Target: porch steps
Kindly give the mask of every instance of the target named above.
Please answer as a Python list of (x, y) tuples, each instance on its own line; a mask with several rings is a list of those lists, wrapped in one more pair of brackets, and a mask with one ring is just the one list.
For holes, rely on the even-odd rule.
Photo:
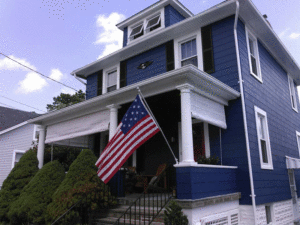
[[(148, 225), (154, 214), (155, 216), (157, 212), (157, 205), (154, 206), (156, 207), (148, 207), (147, 205), (148, 203), (146, 199), (145, 203), (146, 207), (145, 207), (141, 204), (142, 205), (136, 207), (136, 211), (133, 206), (131, 213), (131, 222), (130, 224), (129, 218), (130, 220), (130, 211), (128, 211), (125, 215), (125, 219), (124, 221), (124, 217), (120, 220), (120, 224), (124, 225), (135, 224)], [(129, 199), (119, 199), (120, 203), (124, 203), (118, 206), (118, 207), (113, 209), (109, 209), (106, 213), (102, 214), (99, 215), (101, 219), (97, 219), (94, 224), (99, 225), (110, 225), (114, 223), (119, 217), (123, 215), (128, 208), (130, 204), (133, 200)], [(154, 220), (151, 224), (154, 225), (164, 225), (164, 209), (162, 209), (162, 210), (159, 214)], [(145, 211), (145, 216), (141, 214), (144, 214)]]

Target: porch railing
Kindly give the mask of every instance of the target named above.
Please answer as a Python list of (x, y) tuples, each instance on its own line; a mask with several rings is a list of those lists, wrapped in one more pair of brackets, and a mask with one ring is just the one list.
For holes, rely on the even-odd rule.
[(172, 186), (172, 178), (175, 174), (175, 170), (173, 166), (168, 166), (163, 173), (162, 173), (157, 177), (157, 181), (161, 180), (162, 176), (166, 176), (166, 188), (156, 188), (154, 182), (154, 185), (148, 185), (147, 189), (135, 200), (131, 203), (127, 209), (116, 221), (113, 225), (120, 225), (124, 224), (129, 225), (127, 224), (134, 225), (148, 225), (152, 223), (171, 199), (176, 197), (176, 191), (174, 186)]
[[(51, 225), (66, 224), (91, 224), (94, 218), (100, 212), (101, 214), (101, 210), (106, 210), (116, 202), (116, 197), (110, 194), (110, 190), (109, 186), (105, 185), (102, 191), (100, 192), (95, 190), (93, 193), (87, 193), (84, 195), (75, 203), (64, 213), (55, 220)], [(97, 203), (98, 207), (97, 209), (93, 210), (92, 211), (90, 202), (92, 201), (95, 202), (95, 199), (98, 199)], [(72, 216), (72, 219), (67, 216), (71, 214), (74, 213), (78, 214), (78, 216)]]

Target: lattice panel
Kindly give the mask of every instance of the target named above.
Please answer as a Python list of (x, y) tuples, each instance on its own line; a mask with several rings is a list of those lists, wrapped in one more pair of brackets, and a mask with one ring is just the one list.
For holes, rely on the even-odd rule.
[(274, 209), (274, 220), (276, 224), (281, 225), (281, 224), (283, 225), (288, 224), (293, 222), (293, 207), (292, 200), (288, 200), (290, 201), (286, 201), (274, 203), (273, 207)]

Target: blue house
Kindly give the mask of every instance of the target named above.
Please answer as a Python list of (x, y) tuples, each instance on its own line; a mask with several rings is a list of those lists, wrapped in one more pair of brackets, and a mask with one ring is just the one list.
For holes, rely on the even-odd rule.
[[(116, 25), (124, 33), (123, 48), (94, 62), (73, 71), (71, 75), (86, 79), (86, 101), (41, 116), (29, 122), (41, 125), (38, 156), (41, 168), (43, 164), (43, 155), (44, 143), (53, 143), (70, 140), (79, 140), (99, 155), (115, 131), (118, 124), (136, 95), (139, 86), (179, 161), (177, 165), (162, 136), (158, 134), (144, 144), (129, 159), (126, 165), (134, 167), (141, 174), (155, 174), (157, 167), (163, 163), (172, 164), (176, 170), (176, 186), (177, 202), (181, 205), (191, 224), (292, 224), (299, 219), (299, 206), (300, 172), (300, 128), (299, 101), (296, 87), (300, 84), (300, 68), (273, 30), (269, 23), (261, 14), (250, 0), (242, 1), (227, 0), (195, 16), (177, 0), (161, 0)], [(209, 157), (219, 157), (218, 165), (198, 164), (197, 158)]]

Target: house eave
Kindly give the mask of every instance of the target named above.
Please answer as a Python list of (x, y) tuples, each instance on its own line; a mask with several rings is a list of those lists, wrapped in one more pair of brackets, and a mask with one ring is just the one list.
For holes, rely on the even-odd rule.
[(156, 76), (139, 82), (122, 88), (115, 91), (104, 94), (85, 101), (41, 116), (28, 121), (30, 123), (45, 125), (53, 124), (59, 121), (72, 119), (73, 118), (80, 117), (95, 112), (103, 110), (107, 110), (107, 106), (113, 104), (120, 105), (131, 102), (137, 94), (137, 88), (139, 87), (145, 97), (152, 96), (174, 90), (177, 90), (178, 86), (184, 84), (188, 84), (192, 86), (194, 91), (223, 105), (227, 105), (228, 101), (238, 98), (241, 94), (212, 76), (200, 70), (192, 65), (187, 65), (187, 66), (161, 74)]
[(14, 126), (8, 128), (0, 132), (0, 135), (4, 134), (11, 131), (23, 126), (27, 124), (28, 122), (29, 121), (24, 121), (26, 122), (23, 122)]

